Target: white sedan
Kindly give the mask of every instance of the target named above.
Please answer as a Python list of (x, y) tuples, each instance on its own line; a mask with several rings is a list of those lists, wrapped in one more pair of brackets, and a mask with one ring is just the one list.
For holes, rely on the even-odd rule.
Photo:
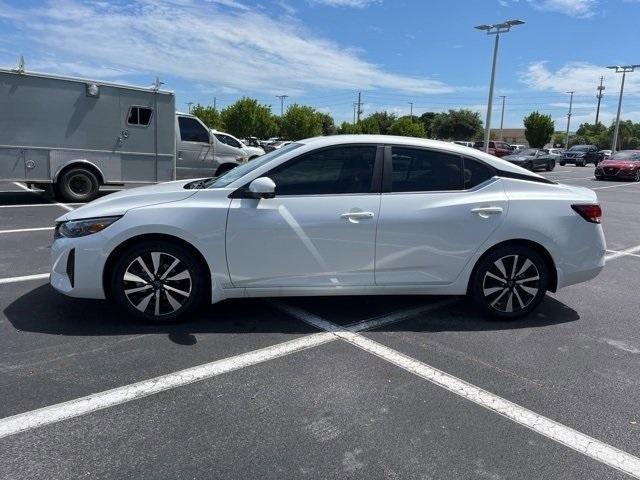
[(443, 142), (392, 136), (343, 135), (311, 139), (295, 142), (214, 179), (171, 182), (114, 193), (68, 213), (57, 220), (52, 256), (51, 285), (64, 294), (79, 298), (111, 299), (133, 315), (152, 321), (170, 321), (184, 316), (203, 301), (215, 303), (227, 298), (245, 297), (406, 294), (469, 295), (481, 310), (507, 320), (529, 313), (544, 299), (546, 292), (595, 278), (604, 266), (605, 242), (600, 222), (601, 212), (595, 193), (585, 188), (558, 184), (483, 152)]

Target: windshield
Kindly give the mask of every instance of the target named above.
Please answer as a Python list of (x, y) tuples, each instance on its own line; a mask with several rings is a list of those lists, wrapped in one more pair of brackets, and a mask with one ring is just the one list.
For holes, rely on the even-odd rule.
[(205, 188), (223, 188), (250, 172), (276, 158), (291, 151), (303, 145), (298, 143), (293, 143), (276, 150), (275, 150), (241, 166), (234, 168), (222, 176), (208, 180), (204, 185)]
[(518, 155), (525, 156), (535, 156), (537, 151), (537, 149), (524, 149), (517, 152)]
[(609, 160), (613, 160), (636, 161), (640, 161), (640, 151), (622, 151), (614, 153)]
[(574, 146), (569, 149), (571, 151), (587, 151), (591, 148), (588, 146)]

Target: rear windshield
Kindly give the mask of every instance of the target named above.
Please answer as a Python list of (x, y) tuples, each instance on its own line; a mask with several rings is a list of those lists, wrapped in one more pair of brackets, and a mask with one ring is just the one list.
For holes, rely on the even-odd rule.
[(640, 151), (619, 151), (621, 152), (617, 152), (610, 157), (611, 160), (615, 160), (636, 161), (640, 161)]

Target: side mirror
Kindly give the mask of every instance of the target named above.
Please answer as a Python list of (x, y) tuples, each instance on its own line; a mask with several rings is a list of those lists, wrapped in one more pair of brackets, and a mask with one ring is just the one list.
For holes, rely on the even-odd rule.
[(249, 185), (249, 193), (251, 194), (251, 198), (275, 198), (275, 188), (276, 186), (272, 179), (268, 177), (259, 177), (251, 182)]

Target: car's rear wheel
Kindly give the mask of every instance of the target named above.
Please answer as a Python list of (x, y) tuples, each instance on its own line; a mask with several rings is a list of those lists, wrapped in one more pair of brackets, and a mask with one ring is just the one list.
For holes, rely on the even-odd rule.
[(197, 257), (187, 249), (177, 244), (160, 242), (144, 242), (128, 249), (120, 257), (114, 266), (111, 281), (111, 294), (120, 306), (137, 318), (153, 322), (170, 322), (183, 318), (201, 304), (205, 294), (207, 272)]
[(533, 249), (525, 245), (510, 245), (497, 248), (484, 257), (475, 268), (470, 287), (470, 293), (475, 303), (486, 313), (498, 318), (506, 320), (514, 319), (527, 314), (537, 307), (544, 298), (549, 284), (549, 275), (546, 263), (540, 254)]
[(530, 161), (525, 164), (525, 168), (531, 171), (535, 170), (534, 169), (533, 162)]

